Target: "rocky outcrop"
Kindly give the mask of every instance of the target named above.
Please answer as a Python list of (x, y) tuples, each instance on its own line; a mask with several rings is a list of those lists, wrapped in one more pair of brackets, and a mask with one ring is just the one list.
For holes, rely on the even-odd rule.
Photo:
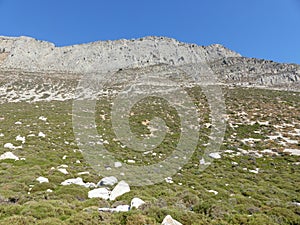
[(143, 67), (153, 65), (161, 64), (180, 65), (205, 61), (211, 61), (225, 57), (239, 57), (240, 55), (220, 45), (212, 45), (207, 47), (190, 44), (182, 43), (173, 39), (162, 37), (147, 37), (134, 40), (100, 41), (92, 43), (62, 47), (56, 47), (51, 43), (43, 41), (39, 41), (29, 37), (21, 37), (17, 38), (5, 37), (0, 37), (0, 49), (9, 55), (1, 63), (0, 68), (5, 69), (15, 69), (32, 72), (49, 71), (81, 73), (100, 71), (113, 71), (122, 68)]
[(300, 90), (300, 66), (295, 64), (278, 63), (271, 61), (264, 60), (252, 58), (238, 57), (228, 57), (223, 59), (212, 62), (210, 66), (216, 75), (217, 74), (220, 80), (227, 84), (247, 86), (251, 86), (272, 88), (294, 90)]
[[(63, 47), (57, 47), (52, 43), (41, 41), (28, 37), (0, 37), (0, 103), (7, 101), (13, 102), (20, 101), (61, 100), (72, 99), (78, 82), (86, 73), (108, 74), (114, 80), (122, 79), (135, 73), (144, 73), (154, 68), (162, 74), (168, 76), (169, 70), (164, 73), (165, 68), (171, 67), (178, 68), (184, 66), (205, 64), (209, 66), (220, 84), (235, 86), (249, 86), (285, 90), (300, 91), (300, 65), (277, 63), (270, 61), (243, 57), (239, 54), (220, 45), (201, 46), (183, 43), (173, 39), (162, 37), (148, 37), (130, 40), (103, 41)], [(195, 80), (201, 81), (201, 72), (199, 71)]]

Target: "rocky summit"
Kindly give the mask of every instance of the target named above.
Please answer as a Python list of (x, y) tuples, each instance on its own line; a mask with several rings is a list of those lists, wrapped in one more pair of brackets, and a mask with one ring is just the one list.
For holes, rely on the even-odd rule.
[[(205, 63), (213, 73), (217, 80), (213, 81), (223, 85), (255, 87), (299, 91), (300, 87), (300, 66), (295, 64), (287, 64), (259, 59), (242, 57), (241, 55), (218, 44), (207, 46), (199, 46), (195, 44), (182, 43), (174, 39), (163, 37), (148, 37), (130, 40), (102, 41), (63, 47), (57, 47), (52, 43), (41, 41), (28, 37), (0, 37), (0, 88), (1, 100), (14, 101), (18, 99), (29, 101), (48, 100), (58, 100), (71, 99), (76, 86), (75, 84), (81, 77), (91, 73), (111, 74), (111, 78), (120, 70), (140, 69), (140, 73), (152, 66), (168, 66), (178, 67)], [(195, 75), (196, 79), (201, 79), (201, 73)]]
[(103, 41), (57, 48), (54, 44), (27, 37), (0, 37), (0, 225), (23, 224), (116, 224), (120, 225), (223, 224), (276, 224), (281, 225), (300, 224), (300, 188), (300, 66), (295, 64), (284, 64), (261, 59), (247, 58), (218, 44), (207, 46), (182, 43), (173, 39), (162, 37), (148, 37), (131, 40)]

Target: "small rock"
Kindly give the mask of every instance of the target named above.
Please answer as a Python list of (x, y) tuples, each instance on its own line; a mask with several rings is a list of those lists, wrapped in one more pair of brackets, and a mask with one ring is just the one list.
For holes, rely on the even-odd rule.
[(3, 153), (0, 157), (0, 160), (11, 159), (15, 160), (15, 161), (19, 160), (19, 157), (15, 156), (12, 152), (5, 152), (7, 153)]
[(202, 165), (210, 165), (211, 163), (210, 162), (206, 162), (204, 158), (201, 158), (199, 162), (201, 166)]
[(5, 145), (4, 143), (4, 148), (13, 149), (17, 148), (11, 143), (6, 143)]
[(77, 173), (79, 175), (86, 175), (91, 173), (89, 171), (86, 171)]
[(293, 205), (300, 207), (300, 203), (298, 202), (292, 202)]
[(41, 116), (40, 115), (39, 120), (46, 121), (47, 121), (47, 118), (43, 116)]
[(166, 179), (165, 177), (165, 181), (168, 183), (173, 183), (173, 181), (171, 177), (167, 177)]
[(62, 173), (65, 174), (69, 174), (68, 171), (64, 168), (58, 168), (57, 170)]
[(115, 187), (112, 191), (110, 196), (109, 198), (110, 200), (114, 200), (118, 197), (130, 191), (130, 188), (128, 184), (124, 181), (120, 181)]
[(84, 183), (82, 179), (83, 178), (77, 177), (79, 178), (74, 178), (68, 179), (62, 182), (61, 185), (65, 186), (68, 185), (74, 184), (86, 187), (87, 188), (93, 188), (97, 186), (93, 183)]
[(213, 193), (216, 195), (218, 194), (218, 191), (212, 190), (208, 190), (208, 192)]
[(48, 178), (46, 178), (41, 176), (36, 179), (39, 183), (49, 183), (49, 182)]
[(20, 141), (24, 144), (26, 139), (24, 139), (26, 138), (19, 135), (16, 137), (16, 141)]
[(182, 225), (182, 224), (174, 219), (169, 215), (167, 215), (164, 219), (162, 223), (162, 225)]
[(104, 207), (102, 208), (98, 208), (99, 211), (104, 212), (112, 212), (112, 208)]
[(103, 198), (101, 199), (108, 200), (110, 197), (110, 191), (105, 188), (96, 188), (98, 189), (94, 189), (88, 192), (88, 198)]
[(38, 135), (39, 137), (43, 137), (43, 139), (46, 135), (42, 132), (39, 132)]
[(110, 177), (105, 177), (100, 180), (97, 185), (98, 186), (105, 186), (109, 185), (107, 186), (112, 186), (116, 184), (118, 182), (117, 178), (113, 176), (108, 176)]
[(213, 153), (210, 153), (209, 156), (214, 159), (220, 159), (221, 157), (222, 156), (218, 153), (217, 152)]
[(115, 208), (110, 208), (104, 207), (105, 208), (100, 208), (97, 210), (104, 212), (125, 212), (129, 211), (130, 208), (129, 205), (120, 205)]
[(129, 211), (130, 207), (129, 205), (120, 205), (116, 207), (113, 211), (118, 212), (125, 212)]
[(138, 198), (134, 197), (136, 198), (133, 198), (131, 201), (131, 205), (130, 203), (131, 208), (136, 208), (137, 209), (142, 205), (145, 203), (142, 199)]
[(115, 162), (114, 165), (116, 168), (122, 167), (122, 163), (120, 162)]
[(249, 172), (253, 173), (258, 174), (259, 170), (259, 168), (254, 169), (256, 170), (249, 170)]

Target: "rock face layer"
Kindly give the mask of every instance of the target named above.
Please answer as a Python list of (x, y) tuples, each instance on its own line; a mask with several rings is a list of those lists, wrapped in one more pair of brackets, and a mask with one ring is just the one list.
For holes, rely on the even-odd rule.
[(153, 67), (158, 67), (159, 72), (170, 66), (175, 68), (183, 66), (206, 64), (215, 75), (219, 84), (234, 86), (249, 86), (285, 90), (300, 91), (300, 66), (295, 64), (286, 64), (252, 58), (247, 58), (218, 44), (207, 46), (201, 46), (183, 43), (173, 39), (162, 37), (148, 37), (130, 40), (103, 41), (63, 47), (57, 47), (52, 43), (41, 41), (28, 37), (0, 37), (0, 102), (13, 101), (65, 100), (72, 99), (78, 81), (88, 73), (107, 74), (116, 81), (134, 73), (143, 73)]
[(220, 45), (212, 45), (207, 47), (190, 44), (181, 43), (173, 39), (161, 37), (147, 37), (134, 40), (101, 41), (92, 43), (62, 47), (56, 47), (51, 43), (37, 40), (27, 37), (12, 38), (4, 37), (0, 37), (0, 49), (2, 54), (6, 54), (2, 59), (1, 68), (8, 69), (17, 69), (34, 72), (53, 70), (52, 71), (80, 73), (99, 71), (113, 71), (122, 68), (142, 67), (160, 64), (180, 65), (205, 61), (211, 61), (225, 57), (240, 57), (240, 55)]

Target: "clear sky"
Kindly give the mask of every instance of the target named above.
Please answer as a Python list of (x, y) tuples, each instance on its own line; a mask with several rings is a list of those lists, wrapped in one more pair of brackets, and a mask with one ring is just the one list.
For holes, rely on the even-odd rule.
[(90, 42), (100, 40), (113, 40), (123, 38), (137, 38), (151, 35), (171, 37), (184, 42), (195, 43), (199, 45), (206, 45), (218, 43), (238, 52), (244, 56), (262, 58), (280, 62), (300, 63), (300, 0), (163, 0), (59, 0), (0, 0), (0, 35), (11, 36), (30, 36), (35, 38), (52, 42), (59, 46)]

